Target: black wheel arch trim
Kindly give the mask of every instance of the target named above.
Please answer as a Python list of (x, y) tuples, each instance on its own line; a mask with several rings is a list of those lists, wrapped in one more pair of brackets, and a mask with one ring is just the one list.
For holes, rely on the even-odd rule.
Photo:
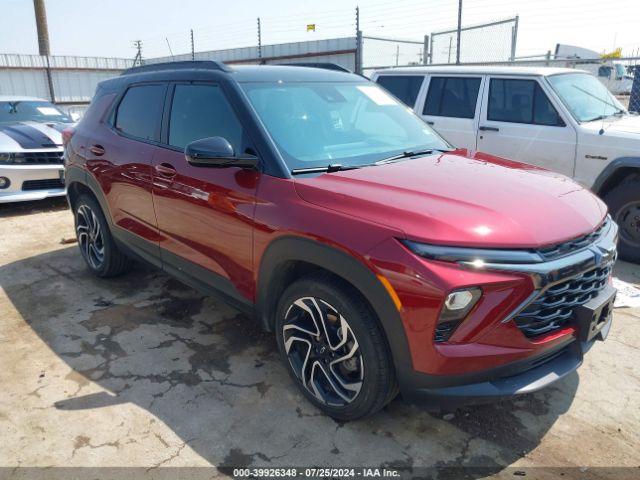
[(618, 171), (623, 168), (637, 168), (640, 172), (640, 157), (620, 157), (610, 162), (597, 177), (592, 187), (593, 192), (599, 194), (609, 179)]
[(274, 315), (278, 299), (272, 296), (280, 286), (278, 276), (281, 272), (282, 266), (290, 262), (300, 262), (314, 265), (335, 274), (354, 286), (368, 302), (377, 316), (387, 340), (394, 363), (398, 380), (402, 384), (402, 377), (413, 370), (409, 347), (401, 317), (393, 301), (373, 271), (360, 261), (335, 247), (322, 244), (310, 239), (295, 237), (282, 237), (272, 242), (267, 248), (260, 262), (256, 300), (256, 314), (262, 327), (269, 331), (273, 330)]
[(67, 201), (72, 208), (70, 193), (74, 183), (78, 183), (91, 192), (99, 204), (108, 225), (111, 234), (118, 247), (130, 255), (146, 262), (161, 269), (160, 251), (159, 246), (155, 245), (132, 233), (114, 224), (111, 216), (111, 212), (108, 203), (98, 182), (92, 174), (81, 167), (73, 166), (67, 166), (65, 173), (65, 180), (67, 188)]

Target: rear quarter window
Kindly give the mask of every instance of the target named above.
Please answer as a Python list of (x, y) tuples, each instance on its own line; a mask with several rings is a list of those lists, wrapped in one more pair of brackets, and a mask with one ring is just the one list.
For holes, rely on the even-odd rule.
[(424, 80), (424, 76), (410, 75), (403, 76), (399, 75), (384, 75), (377, 78), (376, 82), (408, 106), (412, 107), (414, 106), (421, 87)]
[(164, 84), (132, 86), (126, 92), (119, 104), (116, 112), (114, 125), (117, 130), (127, 135), (141, 139), (159, 141), (159, 130), (166, 88)]

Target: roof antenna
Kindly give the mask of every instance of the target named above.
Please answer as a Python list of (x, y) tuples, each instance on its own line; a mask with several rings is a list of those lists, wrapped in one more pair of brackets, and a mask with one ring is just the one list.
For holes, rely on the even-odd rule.
[(165, 37), (166, 42), (168, 46), (169, 51), (173, 61), (174, 60), (175, 60), (174, 54), (173, 53), (169, 42), (168, 37)]

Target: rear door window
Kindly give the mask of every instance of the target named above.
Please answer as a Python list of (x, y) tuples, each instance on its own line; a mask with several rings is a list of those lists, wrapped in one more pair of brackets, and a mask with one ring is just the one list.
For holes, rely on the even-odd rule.
[(151, 84), (130, 87), (126, 92), (117, 109), (115, 120), (115, 126), (117, 130), (127, 135), (145, 140), (159, 141), (159, 131), (165, 95), (166, 86), (163, 84)]
[(424, 76), (408, 75), (384, 75), (377, 78), (376, 82), (408, 106), (413, 107), (415, 103), (422, 84), (424, 80)]
[(427, 115), (460, 118), (474, 119), (479, 90), (481, 82), (481, 78), (456, 77), (432, 77), (429, 84), (429, 88), (424, 108), (423, 114)]
[(536, 80), (507, 79), (499, 79), (493, 78), (490, 82), (487, 120), (515, 123), (520, 123), (550, 126), (564, 126), (556, 110)]

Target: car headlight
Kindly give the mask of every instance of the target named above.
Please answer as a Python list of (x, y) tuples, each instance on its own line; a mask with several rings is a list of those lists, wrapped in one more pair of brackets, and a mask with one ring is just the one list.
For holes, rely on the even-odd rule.
[(414, 253), (422, 257), (442, 261), (462, 263), (481, 268), (485, 263), (516, 264), (539, 263), (544, 260), (540, 254), (532, 250), (515, 250), (456, 247), (426, 244), (407, 240), (401, 240), (402, 243)]
[(10, 153), (1, 153), (0, 151), (0, 163), (9, 163), (12, 157), (12, 154)]
[(445, 300), (443, 308), (439, 319), (439, 323), (444, 322), (464, 319), (481, 297), (481, 288), (472, 288), (454, 291), (448, 294)]

